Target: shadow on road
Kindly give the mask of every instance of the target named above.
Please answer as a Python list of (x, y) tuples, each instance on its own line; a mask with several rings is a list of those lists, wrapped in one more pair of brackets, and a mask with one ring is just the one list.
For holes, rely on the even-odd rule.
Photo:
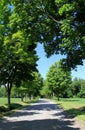
[[(50, 104), (47, 102), (42, 102), (44, 101), (40, 102), (39, 102), (22, 110), (17, 112), (17, 113), (12, 114), (9, 118), (10, 118), (10, 120), (6, 119), (0, 120), (0, 130), (80, 130), (80, 128), (73, 128), (74, 121), (73, 120), (69, 120), (69, 118), (65, 118), (66, 115), (64, 115), (63, 111), (56, 105), (52, 103)], [(51, 115), (49, 115), (53, 117), (51, 119), (48, 115), (48, 118), (43, 118), (39, 116), (43, 116), (43, 111), (49, 113), (51, 111)], [(16, 120), (11, 120), (12, 118), (16, 118)], [(61, 116), (61, 118), (58, 118), (58, 116)], [(53, 110), (54, 112), (53, 114), (52, 112)], [(58, 112), (57, 114), (56, 116), (56, 112)], [(24, 117), (24, 121), (23, 119)], [(26, 117), (28, 118), (25, 118)], [(35, 117), (37, 118), (34, 118)]]
[(43, 119), (45, 120), (40, 120), (28, 121), (24, 121), (12, 122), (8, 122), (4, 121), (3, 123), (0, 123), (0, 130), (81, 130), (78, 128), (73, 128), (68, 125), (72, 125), (74, 123), (69, 121), (65, 121), (54, 119), (45, 119), (47, 120)]

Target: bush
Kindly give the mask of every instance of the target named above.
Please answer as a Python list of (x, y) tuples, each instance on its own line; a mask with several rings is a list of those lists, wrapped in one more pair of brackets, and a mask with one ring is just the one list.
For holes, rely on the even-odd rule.
[(83, 91), (79, 93), (78, 96), (78, 97), (83, 98), (85, 98), (85, 91)]

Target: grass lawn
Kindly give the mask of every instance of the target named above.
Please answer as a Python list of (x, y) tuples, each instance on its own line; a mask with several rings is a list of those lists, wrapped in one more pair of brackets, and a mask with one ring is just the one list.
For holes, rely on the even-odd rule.
[[(0, 106), (8, 104), (7, 103), (7, 98), (0, 98)], [(11, 98), (11, 103), (16, 103), (21, 102), (21, 99), (19, 98)]]
[(17, 110), (29, 105), (32, 103), (37, 101), (37, 99), (27, 102), (21, 102), (21, 98), (11, 98), (11, 110), (8, 110), (7, 103), (7, 98), (0, 98), (0, 117), (3, 117), (4, 115), (8, 115), (16, 111)]
[(55, 100), (57, 103), (58, 104), (67, 112), (71, 114), (72, 116), (84, 121), (85, 121), (85, 98), (67, 98), (65, 99), (66, 98), (62, 99), (59, 101)]

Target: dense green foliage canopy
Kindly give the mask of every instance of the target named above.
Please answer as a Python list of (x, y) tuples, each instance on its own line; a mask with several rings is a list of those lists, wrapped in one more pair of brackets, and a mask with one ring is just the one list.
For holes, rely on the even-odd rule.
[(70, 89), (72, 93), (73, 96), (83, 98), (85, 97), (85, 80), (83, 79), (81, 79), (75, 78), (72, 83), (72, 87)]
[[(30, 1), (24, 0), (20, 1), (14, 1), (13, 4), (18, 6), (17, 7), (16, 9), (19, 14), (21, 18), (19, 21), (20, 24), (21, 22), (21, 27), (26, 29), (27, 28), (28, 28), (30, 33), (31, 33), (32, 39), (38, 42), (44, 43), (45, 50), (47, 54), (48, 57), (53, 54), (63, 54), (67, 57), (63, 60), (63, 64), (67, 66), (69, 69), (74, 68), (78, 65), (82, 64), (83, 59), (85, 59), (85, 1), (83, 0), (76, 0), (78, 1), (73, 0), (69, 1), (70, 0), (42, 0), (32, 0)], [(26, 21), (29, 17), (29, 22), (26, 22)], [(24, 18), (23, 22), (21, 19), (23, 19)]]
[[(0, 5), (0, 83), (6, 86), (7, 87), (8, 97), (8, 103), (10, 106), (10, 97), (11, 89), (14, 83), (16, 86), (20, 86), (21, 82), (21, 81), (32, 80), (33, 78), (32, 72), (37, 71), (36, 66), (37, 66), (36, 62), (38, 59), (37, 55), (36, 54), (35, 47), (36, 49), (36, 44), (33, 40), (32, 42), (32, 38), (29, 37), (30, 33), (29, 31), (27, 34), (28, 27), (26, 31), (25, 28), (20, 26), (23, 25), (25, 26), (29, 19), (29, 17), (27, 21), (25, 21), (25, 16), (23, 16), (19, 15), (19, 13), (17, 7), (19, 6), (20, 2), (17, 3), (17, 6), (15, 3), (17, 2), (6, 0), (8, 1), (2, 0), (1, 4)], [(22, 22), (26, 22), (24, 23), (22, 23)], [(23, 13), (21, 14), (23, 15)], [(20, 24), (20, 20), (21, 22)]]
[[(8, 1), (2, 0), (2, 4), (0, 5), (2, 8), (2, 10), (1, 10), (3, 13), (3, 7), (2, 7), (3, 3), (6, 4), (10, 5), (12, 11), (14, 7), (15, 13), (13, 10), (13, 14), (10, 19), (11, 19), (10, 27), (11, 25), (12, 28), (10, 29), (13, 31), (17, 29), (19, 29), (23, 30), (25, 34), (31, 41), (32, 42), (39, 42), (44, 43), (45, 50), (47, 54), (48, 57), (53, 54), (63, 54), (67, 57), (64, 59), (63, 60), (63, 64), (67, 66), (69, 69), (74, 68), (78, 65), (82, 64), (84, 59), (85, 59), (85, 10), (84, 12), (85, 6), (85, 1), (83, 0), (77, 0), (79, 1), (71, 0), (73, 1), (65, 0), (42, 0), (33, 0), (29, 1), (25, 0), (19, 1), (21, 0), (15, 1), (16, 0)], [(6, 12), (4, 14), (6, 20), (9, 19), (5, 15), (8, 12), (9, 16), (10, 15), (10, 11), (8, 11), (6, 9)], [(3, 30), (3, 26), (1, 24), (2, 28), (1, 30)], [(13, 26), (15, 26), (15, 28), (12, 27)]]
[(36, 48), (36, 43), (40, 42), (44, 44), (44, 47), (48, 57), (52, 55), (53, 54), (63, 54), (67, 57), (66, 58), (62, 60), (62, 64), (66, 66), (68, 69), (75, 68), (77, 64), (78, 65), (82, 64), (84, 59), (85, 59), (85, 1), (83, 0), (76, 0), (78, 1), (73, 0), (69, 1), (69, 0), (29, 0), (1, 0), (0, 9), (0, 79), (1, 83), (7, 85), (8, 87), (8, 93), (10, 93), (13, 83), (19, 85), (21, 82), (21, 80), (31, 79), (32, 77), (32, 72), (37, 70), (36, 69), (36, 62), (38, 58), (37, 59), (36, 53), (34, 49)]
[[(2, 8), (2, 13), (0, 15), (0, 23), (1, 29), (0, 36), (1, 34), (0, 41), (0, 75), (1, 75), (0, 78), (3, 82), (5, 85), (8, 81), (6, 80), (10, 80), (10, 82), (18, 82), (23, 79), (30, 79), (32, 76), (32, 71), (36, 71), (36, 62), (38, 59), (36, 55), (36, 53), (34, 49), (36, 48), (36, 46), (35, 42), (32, 42), (31, 38), (29, 38), (30, 33), (26, 33), (25, 28), (21, 28), (20, 19), (22, 22), (26, 21), (19, 16), (18, 9), (16, 12), (17, 7), (20, 3), (18, 1), (17, 6), (13, 0), (10, 4), (9, 1), (2, 0), (2, 4), (0, 6), (0, 12)], [(25, 17), (26, 16), (22, 17), (25, 18)]]
[(61, 65), (61, 61), (59, 62), (57, 62), (52, 65), (49, 70), (47, 74), (47, 80), (46, 78), (48, 88), (50, 89), (52, 94), (55, 94), (58, 98), (63, 95), (64, 92), (65, 94), (65, 90), (70, 87), (71, 83), (71, 75), (69, 71), (65, 71), (63, 70)]

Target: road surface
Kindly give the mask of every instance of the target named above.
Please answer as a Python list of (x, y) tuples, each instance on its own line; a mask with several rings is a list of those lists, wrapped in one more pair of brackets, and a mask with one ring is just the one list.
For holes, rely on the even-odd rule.
[(83, 126), (83, 128), (80, 128), (80, 124), (76, 122), (74, 122), (76, 121), (65, 114), (65, 112), (57, 105), (53, 102), (47, 99), (41, 99), (36, 103), (32, 104), (32, 105), (27, 107), (22, 110), (18, 110), (17, 112), (13, 114), (8, 117), (4, 117), (4, 119), (0, 120), (0, 130), (85, 130)]

